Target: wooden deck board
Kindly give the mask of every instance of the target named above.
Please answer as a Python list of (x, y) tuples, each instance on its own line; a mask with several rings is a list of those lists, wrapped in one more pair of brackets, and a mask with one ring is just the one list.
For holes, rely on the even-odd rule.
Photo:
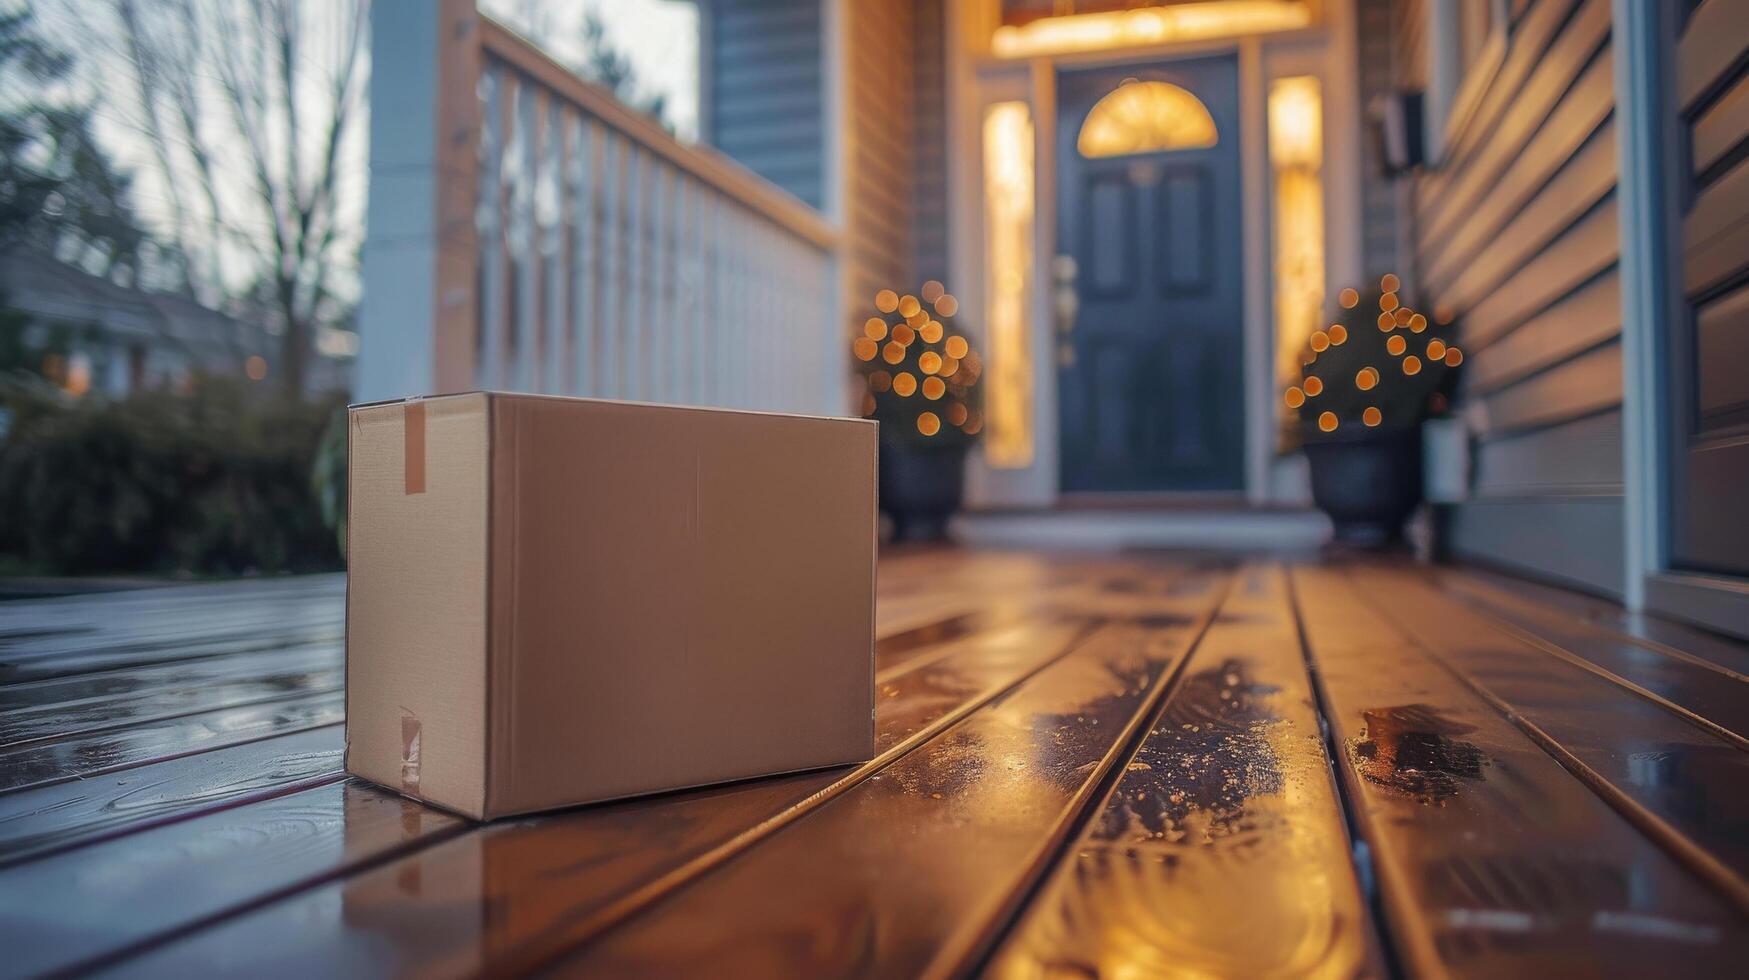
[(1535, 608), (1533, 604), (1496, 595), (1484, 597), (1466, 590), (1454, 575), (1433, 578), (1433, 582), (1462, 597), (1470, 609), (1522, 641), (1706, 721), (1740, 746), (1749, 748), (1749, 677), (1693, 656), (1686, 656)]
[(121, 727), (130, 724), (305, 694), (338, 691), (344, 686), (343, 651), (339, 644), (324, 644), (302, 649), (209, 658), (126, 671), (110, 671), (0, 687), (0, 750), (16, 748), (26, 743)]
[(649, 911), (600, 936), (558, 967), (562, 973), (621, 976), (650, 971), (752, 976), (780, 969), (803, 975), (841, 975), (876, 969), (890, 975), (920, 976), (967, 966), (1038, 874), (1113, 766), (1200, 634), (1225, 583), (1205, 577), (1189, 595), (1132, 600), (1138, 618), (1108, 623), (1076, 650), (817, 811)]
[(1283, 573), (1276, 567), (1253, 567), (1245, 571), (1120, 780), (988, 965), (991, 976), (1359, 976), (1384, 972), (1370, 937), (1369, 917), (1352, 862)]
[[(167, 950), (152, 962), (222, 965), (241, 952), (271, 956), (283, 967), (318, 972), (340, 970), (366, 956), (373, 970), (448, 973), (482, 968), (490, 957), (536, 958), (563, 946), (570, 935), (598, 930), (604, 920), (627, 914), (641, 904), (632, 893), (654, 881), (670, 888), (771, 829), (762, 825), (792, 818), (820, 803), (835, 785), (858, 782), (885, 761), (878, 759), (867, 767), (799, 774), (494, 825), (380, 868), (306, 892)], [(877, 746), (884, 753), (900, 754), (1063, 654), (1086, 632), (1090, 624), (1060, 621), (954, 641), (951, 653), (882, 681), (877, 699)], [(388, 923), (369, 915), (327, 930), (298, 929), (330, 908), (394, 909)], [(456, 906), (479, 905), (477, 920), (457, 925)], [(502, 901), (515, 907), (517, 915), (488, 916), (482, 910)], [(419, 881), (417, 894), (407, 895), (407, 881)]]
[(343, 744), (342, 725), (333, 725), (179, 757), (80, 780), (59, 783), (0, 796), (0, 867), (163, 822), (186, 819), (209, 811), (341, 779)]
[(139, 722), (124, 727), (74, 735), (64, 739), (44, 740), (0, 753), (0, 794), (77, 779), (87, 779), (175, 756), (343, 723), (345, 716), (344, 693), (337, 690)]
[(1389, 932), (1404, 969), (1419, 975), (1500, 976), (1716, 974), (1749, 952), (1740, 909), (1644, 835), (1490, 704), (1441, 667), (1379, 609), (1400, 605), (1402, 575), (1358, 583), (1335, 570), (1295, 569), (1296, 600), (1319, 677), (1320, 696), (1341, 758), (1338, 766), (1377, 873)]
[(0, 870), (0, 949), (12, 950), (0, 973), (25, 975), (70, 971), (113, 960), (141, 944), (178, 933), (319, 882), (361, 862), (382, 859), (400, 850), (467, 830), (468, 822), (353, 779), (170, 823), (75, 850), (58, 859), (33, 861)]
[(0, 604), (0, 948), (17, 948), (0, 975), (116, 966), (131, 974), (213, 971), (329, 975), (505, 971), (546, 964), (566, 973), (889, 975), (978, 972), (1001, 977), (1096, 971), (1114, 974), (1718, 974), (1749, 954), (1749, 912), (1743, 899), (1749, 647), (1573, 595), (1469, 571), (1361, 565), (1295, 568), (1190, 555), (1077, 556), (938, 550), (884, 556), (877, 594), (877, 759), (870, 763), (474, 826), (341, 774), (341, 579), (330, 575)]
[(1749, 752), (1694, 714), (1652, 699), (1512, 637), (1465, 607), (1442, 601), (1417, 579), (1366, 571), (1354, 577), (1367, 590), (1392, 590), (1384, 614), (1487, 698), (1498, 703), (1563, 750), (1566, 764), (1579, 763), (1613, 804), (1723, 888), (1749, 914), (1749, 786)]
[(1616, 603), (1471, 568), (1458, 573), (1438, 575), (1440, 583), (1457, 592), (1480, 599), (1487, 604), (1536, 611), (1538, 620), (1559, 624), (1568, 631), (1589, 631), (1600, 636), (1631, 642), (1651, 651), (1727, 672), (1737, 678), (1749, 680), (1749, 644), (1738, 643), (1692, 627), (1659, 618), (1629, 613)]

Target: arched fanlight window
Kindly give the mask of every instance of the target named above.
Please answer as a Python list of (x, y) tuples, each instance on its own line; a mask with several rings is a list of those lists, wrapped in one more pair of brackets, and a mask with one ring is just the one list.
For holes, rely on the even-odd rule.
[(1078, 133), (1077, 148), (1087, 158), (1107, 157), (1149, 152), (1204, 148), (1214, 146), (1218, 139), (1215, 123), (1206, 107), (1196, 96), (1183, 88), (1166, 82), (1130, 80), (1100, 99), (1090, 112)]

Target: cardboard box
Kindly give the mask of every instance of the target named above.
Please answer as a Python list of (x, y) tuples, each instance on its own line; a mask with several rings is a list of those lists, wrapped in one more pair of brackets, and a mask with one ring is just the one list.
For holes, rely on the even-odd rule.
[(349, 772), (447, 809), (481, 819), (757, 776), (867, 761), (873, 754), (873, 633), (877, 428), (874, 422), (495, 393), (472, 393), (352, 407), (350, 414), (346, 764)]

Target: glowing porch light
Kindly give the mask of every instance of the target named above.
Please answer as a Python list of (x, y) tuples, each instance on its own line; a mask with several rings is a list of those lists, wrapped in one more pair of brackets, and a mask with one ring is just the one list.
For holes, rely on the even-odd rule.
[[(1324, 300), (1325, 278), (1325, 229), (1322, 175), (1322, 107), (1320, 81), (1311, 75), (1276, 79), (1271, 83), (1267, 103), (1269, 154), (1275, 185), (1275, 296), (1279, 375), (1290, 377), (1298, 373), (1301, 355), (1317, 329)], [(1343, 291), (1342, 305), (1350, 307), (1359, 299)]]
[(64, 391), (75, 397), (81, 397), (88, 393), (92, 385), (93, 365), (91, 358), (83, 352), (73, 353), (68, 360)]
[(1089, 159), (1138, 153), (1212, 147), (1218, 143), (1219, 135), (1211, 114), (1196, 96), (1183, 88), (1166, 82), (1129, 80), (1100, 99), (1089, 113), (1077, 135), (1077, 150)]
[[(1027, 302), (1031, 281), (1034, 192), (1034, 129), (1028, 104), (1019, 100), (988, 105), (983, 122), (986, 296), (989, 329), (984, 448), (987, 464), (1000, 470), (1030, 466), (1034, 458), (1032, 356), (1029, 346)], [(951, 297), (944, 295), (936, 306), (940, 306)]]
[(1212, 0), (1208, 2), (1040, 18), (1024, 25), (1002, 25), (992, 34), (992, 50), (998, 57), (1015, 58), (1058, 53), (1141, 46), (1309, 27), (1312, 19), (1309, 7), (1301, 0)]

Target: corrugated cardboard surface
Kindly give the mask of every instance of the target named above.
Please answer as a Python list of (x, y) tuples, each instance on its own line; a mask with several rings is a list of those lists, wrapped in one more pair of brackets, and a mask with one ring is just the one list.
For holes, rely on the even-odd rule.
[(353, 409), (348, 634), (348, 770), (470, 816), (491, 817), (761, 775), (863, 761), (873, 755), (873, 606), (876, 512), (876, 426), (869, 422), (526, 396), (473, 394)]
[(508, 813), (866, 759), (873, 754), (873, 622), (876, 426), (865, 422), (495, 394), (491, 750), (488, 809)]
[[(485, 813), (488, 401), (482, 394), (356, 408), (350, 414), (347, 645), (347, 768), (357, 775), (477, 818)], [(414, 438), (407, 428), (408, 405), (424, 415), (423, 439)]]

